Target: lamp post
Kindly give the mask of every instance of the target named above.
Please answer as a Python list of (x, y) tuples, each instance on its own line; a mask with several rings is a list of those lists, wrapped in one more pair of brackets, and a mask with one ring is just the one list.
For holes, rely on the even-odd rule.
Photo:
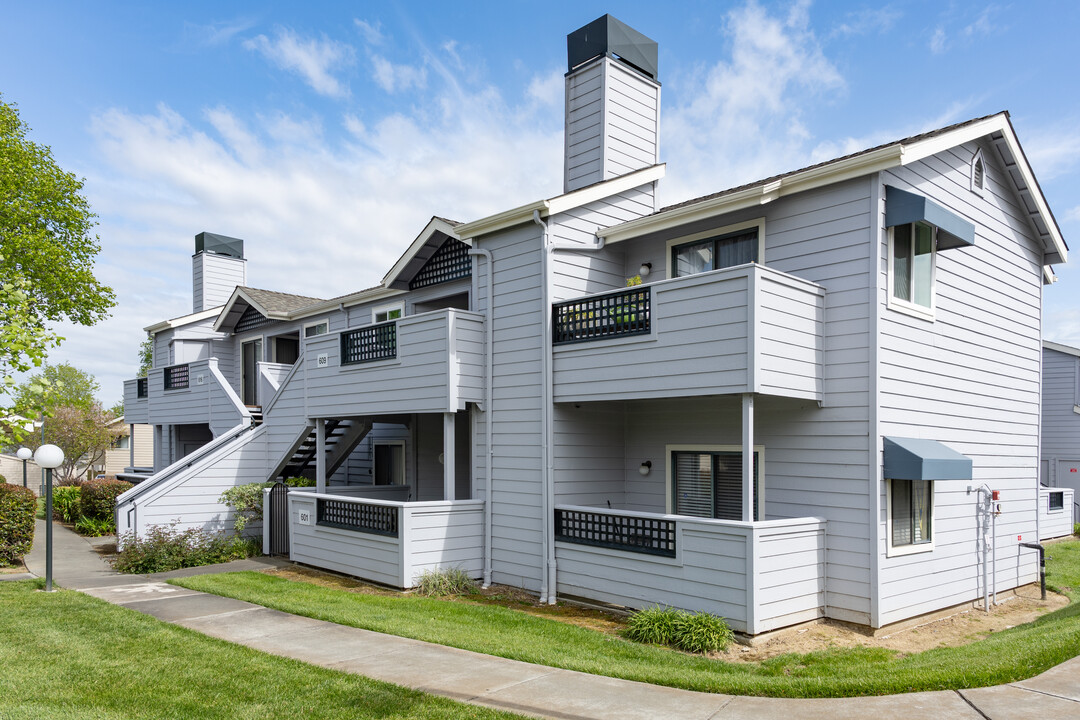
[(29, 448), (21, 447), (17, 450), (16, 457), (22, 461), (23, 471), (23, 487), (28, 488), (27, 475), (27, 462), (33, 455), (32, 451)]
[(64, 453), (58, 446), (47, 444), (39, 447), (34, 455), (35, 462), (46, 471), (46, 592), (52, 592), (53, 544), (52, 495), (52, 473), (53, 469), (60, 466), (64, 459)]

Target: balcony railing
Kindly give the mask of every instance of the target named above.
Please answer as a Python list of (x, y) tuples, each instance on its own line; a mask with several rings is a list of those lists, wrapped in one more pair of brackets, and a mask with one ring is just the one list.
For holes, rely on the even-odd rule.
[(555, 509), (555, 536), (558, 541), (617, 549), (626, 551), (671, 557), (676, 557), (676, 522), (667, 519), (611, 514), (579, 510)]
[(148, 378), (145, 377), (141, 378), (137, 378), (137, 390), (136, 395), (138, 399), (143, 399), (148, 397)]
[(182, 364), (164, 368), (163, 376), (164, 390), (184, 389), (189, 387), (189, 368), (188, 364)]
[(553, 305), (553, 343), (557, 345), (607, 338), (645, 334), (650, 333), (651, 293), (650, 287), (641, 287), (603, 295), (578, 299)]
[(398, 537), (398, 508), (392, 505), (372, 504), (329, 499), (319, 497), (317, 501), (317, 524), (330, 527), (390, 537)]
[(389, 322), (364, 327), (341, 333), (341, 365), (348, 365), (397, 358), (397, 322)]

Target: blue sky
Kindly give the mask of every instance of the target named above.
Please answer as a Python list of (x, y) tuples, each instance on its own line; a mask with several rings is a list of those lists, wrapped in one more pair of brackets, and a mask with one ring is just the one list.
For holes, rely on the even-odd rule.
[[(134, 375), (142, 326), (191, 311), (190, 267), (195, 234), (204, 230), (245, 238), (250, 286), (327, 297), (374, 285), (433, 214), (465, 221), (560, 192), (565, 34), (608, 12), (659, 42), (662, 90), (661, 155), (669, 168), (660, 193), (665, 205), (951, 123), (1007, 109), (1067, 241), (1080, 253), (1080, 95), (1076, 77), (1080, 3), (892, 2), (579, 2), (568, 3), (76, 2), (6, 3), (0, 24), (0, 90), (62, 166), (87, 179), (86, 193), (100, 218), (99, 276), (119, 292), (114, 317), (94, 328), (61, 327), (67, 342), (50, 356), (95, 373), (107, 404), (121, 397), (121, 381)], [(1049, 339), (1080, 345), (1080, 273), (1061, 265), (1060, 282), (1045, 291), (1044, 334)]]

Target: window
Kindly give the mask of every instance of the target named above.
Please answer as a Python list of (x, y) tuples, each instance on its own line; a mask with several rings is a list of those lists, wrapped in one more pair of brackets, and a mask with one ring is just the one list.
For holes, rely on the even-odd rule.
[(372, 323), (379, 323), (399, 319), (403, 316), (403, 306), (399, 304), (376, 307), (372, 309)]
[(1053, 491), (1048, 493), (1048, 505), (1047, 512), (1059, 512), (1064, 510), (1064, 491)]
[(888, 481), (888, 525), (889, 547), (893, 554), (902, 554), (906, 552), (916, 552), (932, 549), (933, 501), (933, 491), (932, 482), (928, 480), (900, 480), (894, 479)]
[(126, 435), (122, 435), (113, 438), (110, 442), (110, 447), (114, 449), (130, 449), (130, 436)]
[(934, 282), (936, 266), (936, 229), (927, 223), (918, 222), (894, 226), (890, 235), (890, 273), (889, 277), (890, 291), (890, 306), (916, 310), (921, 313), (932, 313), (934, 308)]
[(328, 333), (328, 320), (324, 320), (319, 322), (308, 324), (304, 326), (304, 337), (309, 338)]
[[(742, 520), (743, 495), (742, 478), (742, 449), (730, 447), (718, 448), (691, 448), (669, 449), (670, 489), (669, 511), (680, 515), (731, 520)], [(761, 519), (764, 504), (761, 462), (763, 450), (760, 446), (754, 451), (755, 501), (753, 520)]]
[(373, 447), (373, 481), (375, 485), (405, 485), (404, 442), (395, 443), (375, 443)]
[(687, 237), (677, 238), (667, 243), (669, 254), (668, 277), (680, 277), (754, 262), (761, 263), (763, 256), (764, 220), (759, 219), (747, 222), (715, 229)]

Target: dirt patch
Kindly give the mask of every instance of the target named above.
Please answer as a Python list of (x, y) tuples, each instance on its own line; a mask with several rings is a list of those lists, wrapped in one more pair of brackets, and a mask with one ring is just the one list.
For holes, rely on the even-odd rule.
[[(978, 609), (961, 610), (950, 616), (875, 636), (856, 626), (830, 621), (825, 621), (778, 632), (750, 647), (736, 644), (723, 653), (715, 653), (710, 656), (729, 662), (754, 662), (789, 653), (807, 653), (824, 650), (857, 647), (888, 648), (907, 655), (939, 647), (964, 645), (985, 638), (993, 633), (1030, 622), (1045, 614), (1066, 606), (1070, 600), (1064, 596), (1049, 591), (1047, 601), (1040, 600), (1038, 586), (1026, 586), (1013, 594), (999, 595), (999, 604), (988, 613)], [(614, 635), (620, 635), (625, 626), (626, 614), (561, 602), (557, 606), (540, 605), (535, 595), (523, 590), (494, 584), (489, 589), (478, 589), (468, 595), (446, 598), (450, 601), (497, 605)], [(304, 567), (294, 566), (263, 571), (274, 576), (362, 594), (397, 596), (407, 593)]]
[(15, 566), (9, 567), (0, 566), (0, 575), (11, 574), (19, 574), (28, 572), (24, 564), (20, 560)]

